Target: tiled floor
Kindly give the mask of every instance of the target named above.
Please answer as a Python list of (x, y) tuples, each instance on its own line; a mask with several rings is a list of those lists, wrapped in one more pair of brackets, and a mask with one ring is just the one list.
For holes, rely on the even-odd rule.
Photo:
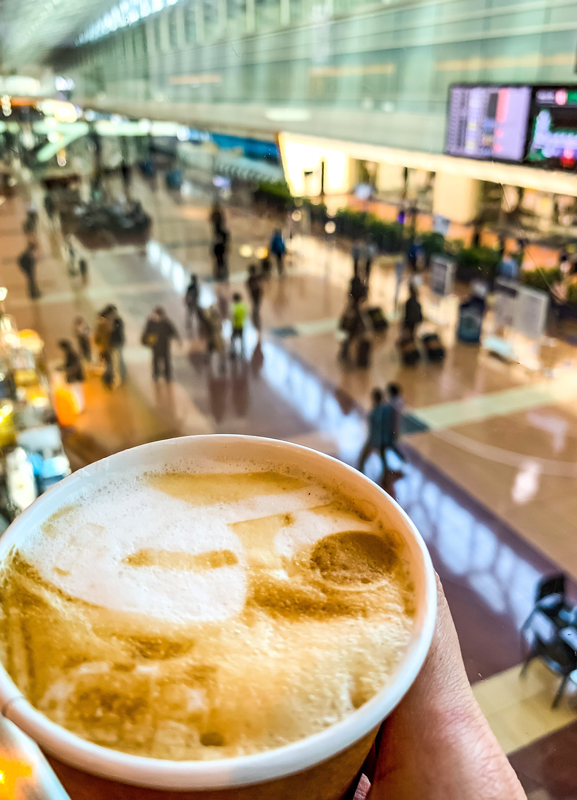
[[(254, 329), (246, 332), (247, 360), (228, 360), (224, 374), (204, 363), (202, 342), (192, 336), (174, 355), (176, 381), (170, 386), (152, 383), (148, 351), (139, 345), (142, 327), (152, 305), (163, 304), (184, 335), (182, 295), (189, 270), (202, 275), (202, 300), (227, 303), (233, 290), (242, 289), (248, 263), (239, 253), (240, 245), (260, 246), (267, 241), (275, 220), (246, 211), (227, 211), (232, 235), (230, 288), (211, 283), (206, 200), (201, 193), (177, 202), (161, 188), (154, 194), (140, 183), (136, 189), (155, 222), (147, 248), (121, 246), (89, 254), (90, 284), (85, 290), (65, 275), (59, 233), (41, 223), (39, 275), (43, 298), (33, 305), (27, 298), (15, 258), (25, 243), (20, 231), (25, 209), (21, 199), (8, 200), (0, 209), (1, 280), (9, 291), (6, 307), (21, 327), (35, 327), (45, 339), (49, 360), (56, 357), (56, 341), (70, 334), (72, 317), (80, 312), (93, 322), (97, 308), (114, 301), (126, 322), (129, 383), (112, 394), (103, 391), (96, 371), (86, 383), (86, 410), (65, 439), (77, 465), (123, 448), (172, 435), (213, 432), (249, 433), (286, 439), (313, 447), (355, 464), (366, 431), (365, 416), (372, 387), (395, 379), (403, 385), (408, 406), (432, 429), (405, 438), (408, 459), (402, 479), (389, 488), (422, 531), (443, 582), (458, 630), (468, 675), (492, 726), (532, 791), (548, 791), (555, 800), (577, 797), (577, 770), (556, 783), (550, 776), (551, 755), (577, 725), (570, 707), (549, 711), (554, 680), (535, 664), (524, 683), (517, 676), (521, 653), (518, 631), (531, 607), (536, 581), (559, 566), (577, 578), (575, 465), (577, 452), (577, 382), (573, 377), (577, 354), (567, 343), (555, 343), (554, 373), (547, 377), (522, 366), (505, 364), (482, 350), (454, 343), (455, 303), (436, 304), (423, 289), (424, 309), (449, 348), (443, 365), (420, 364), (412, 369), (400, 367), (395, 349), (396, 323), (376, 342), (370, 370), (343, 367), (336, 359), (338, 321), (351, 264), (343, 250), (308, 237), (295, 238), (286, 280), (270, 279), (263, 306), (264, 336), (259, 345)], [(392, 258), (382, 258), (373, 269), (371, 297), (394, 319)], [(367, 464), (369, 476), (379, 479), (377, 457)], [(538, 778), (526, 765), (542, 764)]]

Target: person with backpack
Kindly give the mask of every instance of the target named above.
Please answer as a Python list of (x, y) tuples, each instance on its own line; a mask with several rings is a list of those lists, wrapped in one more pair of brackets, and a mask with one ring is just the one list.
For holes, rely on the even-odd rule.
[(36, 299), (40, 298), (41, 294), (36, 281), (36, 261), (35, 252), (36, 246), (34, 242), (29, 242), (26, 248), (20, 256), (18, 260), (19, 267), (26, 277), (28, 293), (30, 299)]
[(171, 343), (173, 339), (181, 340), (173, 323), (167, 316), (163, 307), (158, 306), (153, 311), (146, 323), (141, 339), (143, 345), (151, 348), (153, 357), (152, 362), (152, 375), (155, 382), (162, 376), (166, 382), (172, 382), (172, 376)]

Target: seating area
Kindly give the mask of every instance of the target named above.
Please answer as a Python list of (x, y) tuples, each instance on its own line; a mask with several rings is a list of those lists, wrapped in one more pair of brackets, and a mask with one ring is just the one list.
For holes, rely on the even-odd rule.
[(566, 579), (564, 573), (546, 577), (541, 580), (537, 587), (534, 607), (522, 628), (523, 644), (530, 643), (521, 673), (523, 677), (533, 659), (540, 659), (555, 673), (560, 676), (561, 681), (552, 702), (552, 709), (557, 707), (569, 683), (577, 684), (577, 606), (569, 601), (566, 594)]

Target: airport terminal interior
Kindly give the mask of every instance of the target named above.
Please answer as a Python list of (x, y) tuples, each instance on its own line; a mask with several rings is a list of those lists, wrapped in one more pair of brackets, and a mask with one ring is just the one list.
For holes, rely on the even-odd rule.
[[(280, 439), (320, 451), (361, 469), (398, 502), (421, 532), (445, 590), (473, 693), (530, 800), (576, 800), (577, 790), (577, 4), (561, 0), (123, 0), (4, 0), (0, 7), (0, 520), (2, 530), (47, 489), (74, 471), (127, 448), (169, 438), (201, 434), (242, 434)], [(84, 797), (37, 765), (17, 779), (22, 798)], [(0, 749), (16, 734), (0, 722)]]

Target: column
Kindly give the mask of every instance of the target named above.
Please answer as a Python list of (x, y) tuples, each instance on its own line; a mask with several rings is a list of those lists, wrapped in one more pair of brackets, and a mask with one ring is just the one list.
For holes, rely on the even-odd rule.
[(256, 27), (255, 22), (255, 4), (254, 0), (246, 0), (246, 30), (247, 34), (254, 33)]
[(226, 35), (227, 29), (227, 0), (218, 0), (217, 12), (218, 14), (218, 32), (219, 38)]
[(204, 41), (204, 0), (196, 0), (195, 4), (196, 22), (196, 40), (197, 44), (202, 44)]
[(178, 50), (182, 50), (186, 48), (186, 37), (185, 14), (185, 7), (182, 3), (177, 5), (173, 12), (176, 14)]
[(280, 0), (280, 22), (281, 26), (288, 26), (290, 23), (290, 0)]
[(465, 224), (471, 223), (477, 215), (479, 207), (481, 182), (475, 179), (448, 173), (436, 172), (433, 197), (433, 212), (442, 216), (456, 223)]

